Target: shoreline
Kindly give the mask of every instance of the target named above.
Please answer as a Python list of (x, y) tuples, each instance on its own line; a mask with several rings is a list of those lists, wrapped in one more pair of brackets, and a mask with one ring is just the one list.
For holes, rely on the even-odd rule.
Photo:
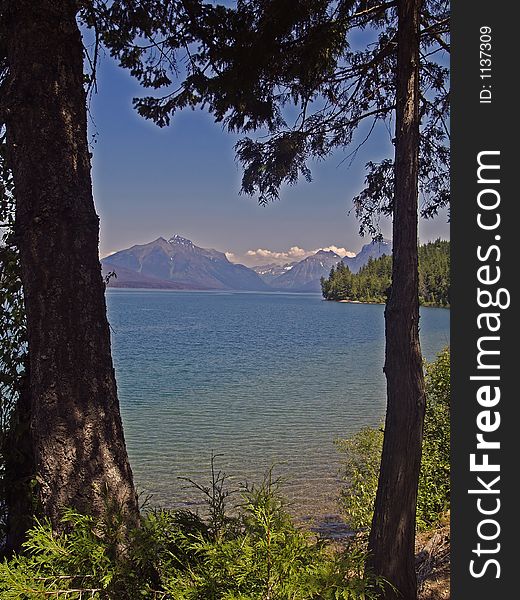
[(368, 304), (383, 305), (386, 303), (382, 302), (370, 301), (348, 300), (344, 299), (340, 300), (331, 300), (325, 299), (328, 301), (332, 301), (340, 303), (361, 304)]
[[(372, 305), (386, 305), (386, 302), (368, 301), (350, 300), (344, 299), (338, 300), (326, 298), (323, 298), (323, 301), (341, 303), (357, 304)], [(420, 304), (420, 307), (431, 308), (451, 309), (450, 305), (444, 306), (445, 305), (429, 304)]]

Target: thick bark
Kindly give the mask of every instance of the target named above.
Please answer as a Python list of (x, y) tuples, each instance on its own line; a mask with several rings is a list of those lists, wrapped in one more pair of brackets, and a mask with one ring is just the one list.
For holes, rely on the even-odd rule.
[[(374, 514), (369, 541), (369, 567), (392, 583), (399, 591), (398, 597), (404, 600), (415, 600), (417, 591), (414, 555), (417, 492), (420, 465), (425, 406), (424, 379), (419, 339), (418, 266), (418, 161), (419, 139), (418, 88), (419, 72), (419, 18), (420, 0), (399, 0), (398, 5), (398, 43), (394, 211), (393, 216), (393, 267), (391, 293), (385, 311), (386, 343), (385, 372), (387, 380), (387, 409), (382, 459)], [(386, 598), (396, 597), (393, 591), (387, 591)]]
[(8, 79), (6, 121), (10, 165), (13, 173), (16, 199), (16, 241), (20, 252), (27, 321), (30, 368), (31, 425), (40, 511), (59, 529), (60, 511), (67, 506), (99, 515), (104, 513), (107, 500), (120, 506), (126, 513), (130, 522), (137, 522), (137, 501), (124, 440), (111, 355), (110, 337), (98, 251), (99, 225), (93, 202), (86, 128), (86, 101), (83, 83), (83, 54), (81, 37), (76, 21), (77, 3), (73, 0), (9, 0), (6, 10)]

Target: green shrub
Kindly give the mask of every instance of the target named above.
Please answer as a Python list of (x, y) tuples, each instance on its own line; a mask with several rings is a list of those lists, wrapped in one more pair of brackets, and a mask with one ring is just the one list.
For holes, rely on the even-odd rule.
[(129, 540), (123, 548), (117, 519), (108, 524), (71, 511), (64, 514), (67, 533), (55, 534), (48, 523), (40, 523), (31, 531), (23, 553), (0, 565), (0, 599), (42, 599), (48, 597), (75, 599), (83, 598), (209, 600), (369, 600), (376, 597), (383, 580), (363, 575), (364, 553), (354, 546), (341, 549), (311, 538), (309, 534), (297, 528), (285, 510), (275, 482), (270, 473), (262, 485), (243, 489), (241, 504), (223, 519), (225, 506), (210, 503), (228, 498), (224, 490), (225, 477), (218, 478), (207, 488), (210, 508), (206, 519), (187, 511), (152, 511), (143, 517), (141, 527), (132, 532)]
[(426, 528), (437, 522), (440, 516), (449, 509), (450, 499), (450, 398), (451, 394), (450, 383), (450, 353), (447, 347), (438, 356), (434, 362), (426, 366), (426, 415), (423, 439), (423, 450), (418, 495), (418, 525), (422, 528)]
[[(425, 529), (434, 525), (449, 508), (450, 494), (450, 357), (449, 347), (441, 352), (433, 363), (426, 365), (426, 411), (417, 506), (417, 524), (420, 529)], [(337, 441), (338, 448), (344, 455), (342, 468), (345, 485), (341, 492), (341, 503), (350, 525), (356, 529), (364, 529), (370, 527), (377, 486), (383, 441), (383, 429), (365, 428), (347, 440)]]
[(346, 483), (340, 493), (342, 508), (348, 518), (349, 525), (357, 530), (368, 527), (371, 522), (373, 511), (373, 506), (377, 489), (383, 439), (383, 430), (367, 427), (360, 431), (351, 438), (344, 440), (340, 440), (336, 442), (338, 448), (344, 455), (342, 463), (343, 477)]

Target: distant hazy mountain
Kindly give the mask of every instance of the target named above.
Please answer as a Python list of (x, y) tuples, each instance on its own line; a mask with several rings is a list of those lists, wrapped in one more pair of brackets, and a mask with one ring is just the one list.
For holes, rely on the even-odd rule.
[(169, 288), (173, 286), (177, 289), (225, 289), (259, 291), (270, 289), (257, 273), (243, 265), (230, 263), (224, 253), (211, 249), (200, 248), (181, 236), (176, 235), (168, 240), (161, 238), (147, 244), (134, 246), (111, 255), (102, 260), (102, 265), (105, 272), (114, 271), (118, 277), (110, 281), (109, 286), (126, 287), (162, 287)]
[(391, 255), (392, 249), (391, 241), (387, 240), (383, 240), (381, 241), (373, 241), (363, 246), (360, 252), (354, 257), (347, 257), (343, 258), (343, 262), (353, 273), (357, 273), (361, 267), (365, 265), (370, 258), (376, 259), (384, 255)]
[(343, 258), (334, 252), (321, 250), (299, 262), (284, 266), (270, 265), (255, 267), (255, 271), (264, 278), (266, 282), (274, 288), (279, 290), (302, 291), (321, 291), (320, 277), (328, 277), (332, 267), (342, 260), (352, 272), (356, 273), (368, 262), (369, 258), (378, 258), (384, 254), (391, 255), (391, 242), (387, 240), (379, 242), (372, 242), (363, 246), (361, 250), (356, 256)]
[[(145, 275), (127, 268), (113, 265), (102, 259), (102, 274), (104, 278), (109, 276), (109, 282), (107, 286), (117, 288), (137, 288), (160, 289), (194, 289), (192, 286)], [(200, 289), (207, 289), (205, 288), (197, 288)]]
[(271, 284), (274, 279), (292, 269), (298, 262), (293, 262), (280, 265), (276, 263), (272, 263), (265, 265), (257, 266), (251, 267), (267, 284)]
[(293, 291), (320, 291), (320, 277), (324, 276), (328, 276), (332, 266), (341, 261), (341, 257), (337, 254), (331, 251), (320, 250), (315, 254), (308, 257), (297, 263), (289, 270), (275, 278), (269, 284), (277, 289), (283, 289)]
[(103, 275), (115, 271), (117, 278), (110, 278), (109, 287), (128, 287), (179, 289), (226, 289), (256, 291), (266, 291), (271, 289), (303, 292), (320, 291), (320, 277), (328, 277), (331, 267), (342, 260), (355, 274), (371, 258), (377, 258), (385, 254), (391, 254), (391, 243), (387, 240), (366, 244), (355, 257), (342, 257), (331, 251), (321, 250), (301, 261), (279, 265), (275, 263), (250, 268), (229, 262), (224, 253), (211, 249), (200, 248), (184, 237), (176, 235), (168, 240), (161, 238), (147, 244), (133, 246), (102, 259)]

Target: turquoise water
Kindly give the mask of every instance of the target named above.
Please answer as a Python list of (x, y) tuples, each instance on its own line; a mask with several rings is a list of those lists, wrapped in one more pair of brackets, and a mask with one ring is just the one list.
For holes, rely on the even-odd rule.
[[(221, 454), (216, 464), (231, 476), (233, 485), (246, 481), (258, 482), (270, 465), (286, 481), (284, 489), (296, 513), (312, 515), (333, 511), (338, 489), (338, 457), (333, 440), (350, 435), (364, 426), (379, 424), (384, 417), (385, 402), (383, 306), (326, 302), (317, 294), (148, 291), (110, 289), (107, 298), (115, 363), (127, 444), (138, 489), (152, 495), (151, 504), (166, 506), (196, 506), (200, 499), (178, 476), (185, 476), (208, 482), (211, 451)], [(429, 360), (449, 342), (449, 309), (422, 308), (421, 313), (421, 339), (424, 356)]]

